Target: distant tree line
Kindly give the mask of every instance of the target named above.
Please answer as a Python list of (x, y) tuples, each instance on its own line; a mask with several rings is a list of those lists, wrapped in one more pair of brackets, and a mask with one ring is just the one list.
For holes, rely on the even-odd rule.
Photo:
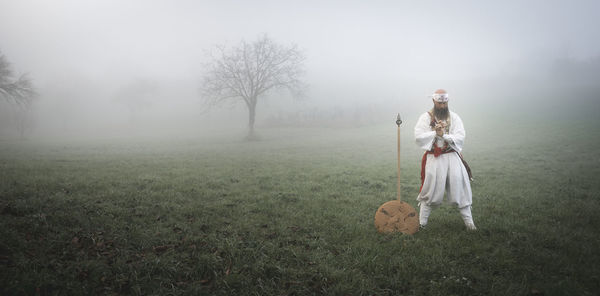
[(391, 116), (388, 107), (374, 103), (362, 104), (356, 103), (346, 106), (337, 106), (329, 108), (323, 108), (313, 107), (295, 110), (274, 112), (264, 120), (264, 126), (275, 127), (289, 126), (290, 127), (354, 127), (377, 123), (382, 121)]

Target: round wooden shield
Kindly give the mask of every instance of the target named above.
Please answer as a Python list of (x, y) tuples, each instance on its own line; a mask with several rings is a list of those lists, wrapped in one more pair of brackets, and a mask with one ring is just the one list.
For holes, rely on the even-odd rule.
[(414, 208), (410, 205), (408, 203), (397, 200), (393, 200), (387, 202), (380, 206), (375, 215), (375, 225), (378, 232), (383, 233), (401, 232), (407, 234), (413, 234), (417, 232), (419, 228), (419, 221), (418, 216)]

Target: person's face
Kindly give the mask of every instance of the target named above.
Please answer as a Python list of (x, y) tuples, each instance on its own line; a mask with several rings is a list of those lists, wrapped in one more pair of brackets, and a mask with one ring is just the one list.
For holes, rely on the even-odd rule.
[(447, 109), (448, 107), (448, 102), (438, 102), (434, 100), (433, 100), (435, 107), (435, 109), (439, 110), (443, 109)]

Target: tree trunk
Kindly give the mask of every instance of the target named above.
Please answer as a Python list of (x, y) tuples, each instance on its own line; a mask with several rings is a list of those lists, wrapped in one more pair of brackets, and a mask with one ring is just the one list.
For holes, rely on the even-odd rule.
[(247, 139), (250, 140), (255, 140), (254, 127), (255, 122), (256, 106), (256, 99), (250, 101), (252, 102), (248, 104), (249, 117), (249, 121), (248, 126), (249, 127)]

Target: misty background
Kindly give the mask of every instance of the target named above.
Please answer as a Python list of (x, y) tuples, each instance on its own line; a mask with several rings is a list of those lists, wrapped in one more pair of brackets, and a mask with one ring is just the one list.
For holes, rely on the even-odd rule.
[(281, 45), (297, 44), (306, 56), (305, 81), (309, 87), (305, 98), (296, 101), (286, 92), (272, 92), (258, 100), (256, 129), (282, 126), (317, 127), (342, 127), (393, 122), (399, 111), (411, 129), (417, 116), (431, 107), (430, 94), (440, 87), (450, 93), (450, 109), (460, 113), (467, 127), (488, 118), (517, 120), (527, 117), (578, 119), (595, 115), (598, 110), (600, 67), (600, 21), (597, 16), (599, 1), (225, 1), (147, 1), (5, 0), (0, 2), (0, 49), (18, 74), (29, 73), (39, 94), (26, 116), (4, 101), (0, 102), (0, 136), (16, 135), (15, 126), (25, 118), (28, 137), (105, 137), (144, 135), (198, 135), (223, 129), (245, 129), (248, 121), (247, 107), (241, 102), (206, 111), (198, 92), (207, 60), (206, 52), (216, 45), (236, 46), (241, 40), (252, 42), (264, 33)]

